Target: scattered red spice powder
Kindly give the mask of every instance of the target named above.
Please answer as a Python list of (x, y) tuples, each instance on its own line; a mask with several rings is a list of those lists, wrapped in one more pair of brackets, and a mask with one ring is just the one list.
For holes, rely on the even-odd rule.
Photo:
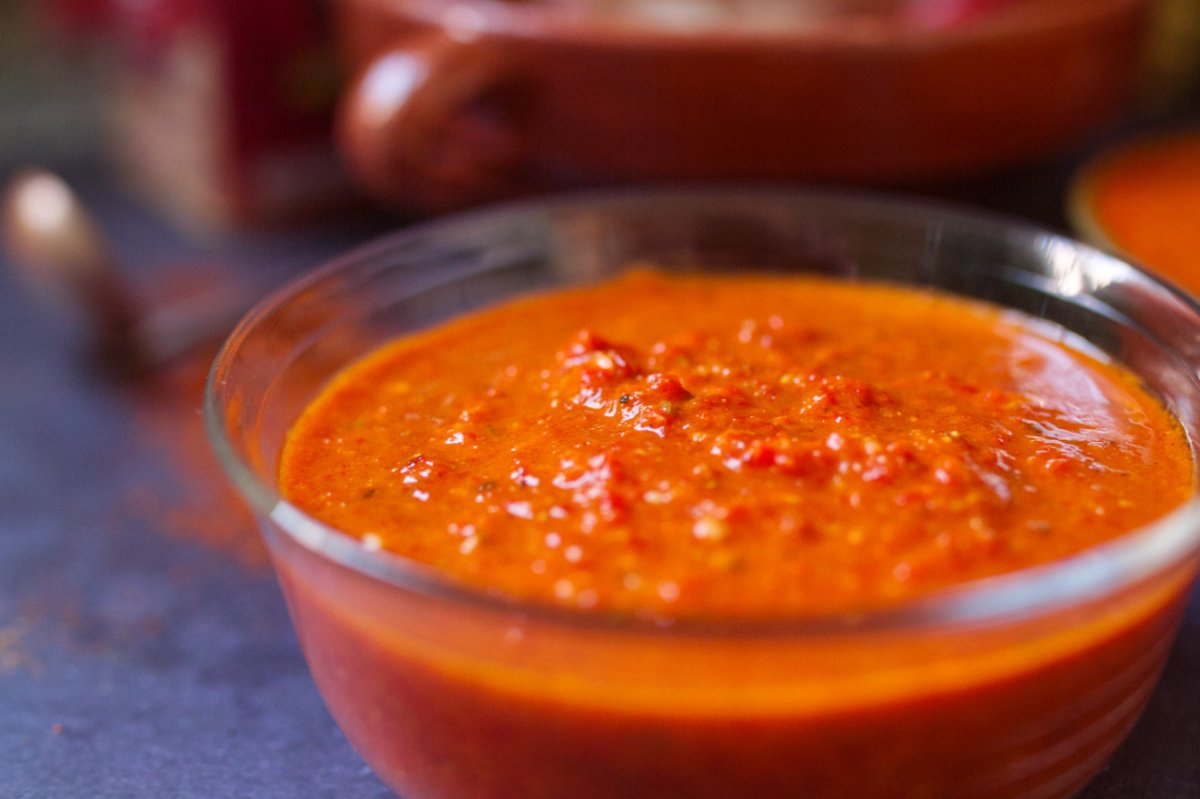
[(121, 512), (128, 518), (144, 521), (167, 535), (192, 541), (229, 555), (242, 566), (255, 570), (267, 567), (267, 554), (253, 516), (221, 472), (206, 438), (202, 410), (204, 384), (214, 351), (203, 349), (131, 385), (128, 392), (133, 405), (132, 432), (140, 458), (161, 466), (154, 486), (134, 485), (126, 492)]

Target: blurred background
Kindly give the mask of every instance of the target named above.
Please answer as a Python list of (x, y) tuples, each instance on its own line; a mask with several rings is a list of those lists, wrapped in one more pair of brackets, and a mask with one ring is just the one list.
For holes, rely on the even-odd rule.
[(5, 0), (0, 5), (0, 73), (3, 77), (3, 124), (0, 128), (0, 151), (6, 171), (24, 162), (45, 160), (55, 164), (79, 163), (96, 157), (99, 151), (101, 102), (103, 81), (99, 51), (92, 42), (85, 43), (87, 27), (101, 22), (97, 15), (102, 5), (27, 2), (23, 0)]
[[(383, 46), (361, 30), (376, 24), (375, 39), (394, 35), (392, 28), (430, 24), (428, 19), (390, 20), (377, 9), (406, 5), (351, 0), (0, 0), (0, 173), (8, 177), (23, 166), (38, 165), (112, 187), (191, 240), (208, 240), (230, 231), (341, 219), (366, 207), (353, 185), (361, 182), (402, 212), (440, 210), (477, 201), (468, 191), (447, 204), (431, 204), (377, 185), (402, 178), (350, 172), (347, 163), (361, 162), (359, 141), (336, 148), (332, 138), (335, 108)], [(1200, 4), (1190, 0), (1132, 0), (1124, 5), (1150, 6), (1148, 27), (1139, 33), (1136, 59), (1122, 54), (1121, 69), (1134, 76), (1136, 97), (1126, 103), (1124, 85), (1112, 85), (1112, 107), (1076, 125), (1078, 129), (1014, 156), (994, 142), (995, 162), (948, 168), (918, 180), (908, 173), (873, 181), (849, 169), (794, 167), (782, 177), (825, 182), (883, 183), (934, 194), (978, 194), (984, 182), (999, 183), (1019, 169), (1074, 163), (1098, 146), (1133, 131), (1175, 127), (1195, 114), (1200, 58)], [(700, 0), (635, 3), (603, 0), (590, 3), (558, 1), (538, 3), (490, 3), (494, 6), (556, 6), (570, 14), (601, 7), (616, 15), (633, 15), (684, 36), (707, 21), (730, 26), (714, 9), (728, 9), (731, 20), (746, 19), (749, 7), (774, 9), (757, 27), (819, 25), (817, 12), (783, 13), (790, 4)], [(883, 0), (858, 4), (840, 0), (791, 5), (845, 10), (875, 6), (907, 9), (904, 23), (943, 27), (948, 37), (961, 27), (1026, 6), (1034, 16), (1074, 4), (1021, 0)], [(518, 166), (531, 179), (503, 194), (651, 179), (709, 178), (705, 169), (625, 172), (616, 156), (604, 171), (577, 163), (587, 156), (567, 151), (577, 161), (550, 175), (535, 155)], [(543, 149), (553, 149), (554, 119), (575, 108), (538, 110), (540, 120), (520, 130)], [(1091, 34), (1092, 61), (1102, 61), (1126, 32), (1113, 27)], [(735, 168), (706, 170), (719, 177), (771, 179), (770, 168)], [(861, 105), (904, 102), (884, 89), (857, 99)], [(1004, 100), (977, 93), (947, 100), (984, 107)], [(669, 106), (671, 85), (661, 80), (658, 103)], [(1084, 57), (1074, 56), (1074, 70), (1088, 70)], [(472, 3), (433, 3), (450, 8), (472, 8)], [(1040, 122), (1032, 115), (1020, 125), (1035, 128)], [(776, 147), (775, 162), (786, 161), (787, 153)], [(1027, 93), (1035, 97), (1040, 88), (1031, 80)], [(551, 129), (538, 140), (538, 124)], [(1095, 7), (1122, 5), (1106, 0)], [(483, 15), (484, 28), (496, 17)]]
[(321, 2), (210, 2), (191, 0), (6, 0), (0, 6), (0, 29), (3, 40), (3, 104), (0, 108), (0, 162), (8, 171), (30, 164), (95, 175), (122, 187), (165, 221), (197, 234), (248, 224), (279, 222), (318, 214), (346, 194), (346, 182), (331, 149), (330, 120), (340, 76), (334, 61), (328, 8)]
[[(207, 450), (200, 410), (203, 380), (219, 341), (246, 308), (277, 284), (387, 230), (484, 200), (586, 187), (689, 180), (687, 152), (706, 158), (712, 137), (684, 146), (667, 108), (692, 113), (672, 87), (700, 74), (719, 75), (755, 60), (678, 62), (663, 73), (660, 55), (574, 58), (571, 50), (539, 50), (532, 74), (561, 92), (553, 102), (529, 102), (529, 82), (500, 80), (463, 103), (461, 118), (403, 141), (428, 148), (361, 156), (399, 117), (367, 103), (365, 120), (335, 141), (335, 119), (350, 94), (381, 102), (414, 97), (412, 60), (371, 61), (390, 52), (377, 34), (420, 28), (420, 57), (446, 52), (445, 41), (474, 42), (509, 12), (536, 15), (544, 4), (583, 20), (600, 6), (621, 16), (631, 7), (676, 38), (749, 5), (739, 0), (479, 2), (415, 4), (444, 10), (440, 18), (390, 19), (411, 3), (352, 0), (0, 0), (0, 186), (6, 187), (0, 259), (0, 753), (0, 797), (387, 796), (340, 735), (311, 684), (252, 521), (221, 476)], [(1122, 141), (1200, 129), (1200, 0), (906, 0), (883, 3), (952, 38), (975, 19), (1032, 19), (1069, 9), (1138, 8), (1147, 25), (1113, 27), (1100, 42), (1055, 61), (1068, 88), (1113, 51), (1129, 85), (1092, 88), (1105, 113), (1075, 118), (1058, 107), (1005, 122), (996, 162), (926, 175), (921, 164), (882, 187), (1014, 215), (1063, 230), (1074, 176), (1093, 156)], [(1200, 796), (1200, 689), (1200, 617), (1195, 603), (1162, 685), (1137, 732), (1086, 798)], [(1003, 97), (935, 64), (914, 64), (911, 73), (834, 70), (815, 84), (848, 121), (866, 107), (918, 120), (901, 73), (932, 86), (954, 85), (954, 119), (975, 119), (978, 112), (1055, 84), (1027, 64)], [(674, 134), (669, 147), (620, 150), (637, 168), (587, 143), (572, 121), (611, 127), (610, 141), (640, 140), (634, 121), (647, 117)], [(826, 172), (771, 174), (769, 157), (740, 172), (718, 158), (712, 170), (691, 177), (862, 184), (863, 174)], [(1073, 131), (1009, 153), (1003, 142), (1058, 118)], [(874, 5), (841, 0), (775, 7), (816, 9), (802, 24), (821, 26), (825, 11)], [(858, 41), (886, 41), (896, 19), (855, 21)], [(622, 73), (622, 95), (580, 75)], [(1004, 76), (1009, 52), (998, 45), (985, 75)], [(723, 132), (736, 124), (708, 105), (699, 116)], [(866, 100), (838, 92), (851, 78), (874, 92)], [(734, 148), (759, 154), (802, 152), (795, 148)], [(906, 153), (883, 138), (874, 156)], [(457, 74), (475, 80), (480, 72), (449, 59)], [(943, 126), (947, 142), (972, 126)], [(1066, 52), (1047, 39), (1036, 52)], [(929, 138), (911, 125), (913, 148)], [(779, 102), (754, 119), (769, 124)], [(629, 68), (662, 78), (643, 83)]]

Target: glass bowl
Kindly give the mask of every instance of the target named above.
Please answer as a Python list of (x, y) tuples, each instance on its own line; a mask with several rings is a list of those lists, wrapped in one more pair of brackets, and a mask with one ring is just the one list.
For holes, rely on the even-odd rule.
[(525, 292), (604, 278), (636, 260), (671, 270), (803, 271), (932, 286), (1044, 317), (1076, 333), (1133, 370), (1178, 418), (1196, 452), (1200, 421), (1200, 309), (1182, 294), (1110, 255), (1040, 229), (938, 206), (849, 194), (726, 190), (595, 196), (505, 207), (433, 223), (382, 239), (301, 279), (258, 305), (237, 328), (214, 363), (204, 404), (211, 441), (223, 465), (259, 519), (316, 684), (351, 742), (387, 783), (408, 799), (580, 797), (1056, 797), (1072, 795), (1098, 771), (1136, 720), (1165, 661), (1200, 561), (1200, 502), (1194, 500), (1145, 528), (1051, 565), (977, 582), (871, 613), (715, 622), (619, 620), (503, 600), (452, 582), (429, 568), (364, 546), (282, 500), (276, 487), (277, 461), (288, 427), (331, 375), (390, 338)]

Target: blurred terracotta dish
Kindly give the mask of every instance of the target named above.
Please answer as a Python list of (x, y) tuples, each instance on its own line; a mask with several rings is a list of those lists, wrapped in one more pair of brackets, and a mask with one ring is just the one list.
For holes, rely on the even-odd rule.
[(1200, 296), (1200, 134), (1199, 130), (1130, 142), (1100, 156), (1082, 171), (1073, 188), (1069, 210), (1072, 222), (1081, 235), (1099, 245), (1118, 250)]
[(1145, 0), (844, 0), (834, 3), (729, 0), (504, 2), (500, 0), (341, 0), (338, 11), (340, 53), (353, 76), (340, 111), (340, 144), (360, 182), (377, 195), (410, 207), (433, 210), (546, 188), (673, 179), (794, 179), (889, 183), (956, 177), (1039, 158), (1069, 145), (1112, 119), (1125, 107), (1136, 81), (1149, 1)]

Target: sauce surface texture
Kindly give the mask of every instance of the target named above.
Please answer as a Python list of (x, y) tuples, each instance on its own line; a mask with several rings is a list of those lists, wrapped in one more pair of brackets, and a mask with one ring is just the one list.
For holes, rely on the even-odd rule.
[(675, 277), (636, 271), (607, 284), (524, 299), (485, 310), (385, 347), (340, 374), (304, 413), (289, 436), (281, 461), (281, 491), (293, 503), (363, 542), (426, 563), (467, 584), (510, 596), (610, 613), (668, 617), (774, 615), (866, 609), (968, 581), (1060, 559), (1147, 523), (1188, 499), (1193, 472), (1186, 441), (1171, 416), (1126, 373), (1062, 342), (1062, 331), (995, 308), (914, 289), (793, 277)]

